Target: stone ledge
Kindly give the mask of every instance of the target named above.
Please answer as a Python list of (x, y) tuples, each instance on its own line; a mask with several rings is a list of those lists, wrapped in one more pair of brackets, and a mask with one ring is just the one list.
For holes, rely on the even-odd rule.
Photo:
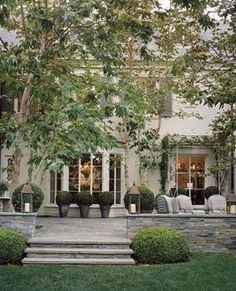
[(144, 228), (158, 226), (169, 226), (174, 228), (180, 232), (184, 236), (193, 252), (221, 252), (236, 253), (235, 244), (236, 222), (236, 215), (202, 214), (203, 215), (187, 214), (141, 214), (135, 215), (128, 215), (127, 220), (127, 228), (128, 238), (132, 239), (138, 231)]
[(139, 214), (127, 214), (128, 218), (157, 218), (155, 217), (165, 218), (169, 217), (170, 218), (183, 218), (181, 217), (188, 218), (209, 218), (236, 218), (236, 215), (222, 214), (191, 214), (187, 213), (173, 214), (145, 214), (141, 213)]
[(24, 216), (29, 217), (34, 217), (38, 216), (38, 213), (36, 212), (27, 213), (17, 212), (0, 212), (0, 217), (3, 216), (11, 216), (15, 217), (17, 216), (21, 216), (26, 217)]
[(30, 213), (10, 212), (0, 212), (0, 228), (10, 229), (19, 231), (20, 232), (28, 239), (32, 237), (34, 235), (37, 213)]

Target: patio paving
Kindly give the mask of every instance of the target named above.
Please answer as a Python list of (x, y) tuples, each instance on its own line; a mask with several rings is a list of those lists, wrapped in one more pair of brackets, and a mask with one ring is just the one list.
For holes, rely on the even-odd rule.
[(36, 222), (36, 229), (33, 238), (38, 239), (57, 240), (55, 239), (66, 240), (114, 240), (127, 239), (127, 218), (107, 218), (109, 219), (95, 218), (82, 219), (80, 218), (66, 218), (44, 217), (37, 217)]

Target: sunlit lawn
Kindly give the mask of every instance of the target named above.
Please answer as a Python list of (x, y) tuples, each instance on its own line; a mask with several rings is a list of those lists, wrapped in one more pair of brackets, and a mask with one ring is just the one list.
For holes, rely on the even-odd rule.
[(83, 266), (65, 267), (55, 266), (31, 267), (9, 266), (0, 266), (0, 291), (13, 290), (112, 290), (173, 290), (190, 291), (195, 290), (220, 291), (224, 290), (231, 291), (236, 290), (236, 257), (231, 255), (223, 254), (195, 254), (189, 262), (180, 264), (133, 266), (135, 267), (101, 266)]

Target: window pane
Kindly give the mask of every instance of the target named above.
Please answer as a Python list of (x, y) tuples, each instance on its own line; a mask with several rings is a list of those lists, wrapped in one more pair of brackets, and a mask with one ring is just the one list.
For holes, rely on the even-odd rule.
[(55, 201), (55, 175), (57, 175), (53, 172), (50, 172), (50, 203), (54, 203)]
[(114, 191), (114, 195), (116, 205), (121, 203), (121, 155), (117, 155), (113, 154), (111, 156), (110, 154), (109, 173), (109, 191)]
[(189, 183), (189, 177), (188, 173), (184, 174), (178, 173), (178, 187), (180, 187), (186, 189), (187, 187), (187, 183)]
[(102, 190), (102, 154), (98, 154), (100, 153), (93, 155), (93, 162), (92, 183), (92, 187), (93, 203), (98, 203), (98, 196)]
[(78, 164), (74, 165), (69, 166), (69, 191), (76, 192), (78, 192), (79, 186), (79, 178), (78, 180), (79, 174), (79, 168)]
[(189, 157), (179, 157), (177, 163), (177, 167), (176, 167), (178, 170), (178, 172), (188, 172), (189, 170)]
[(120, 192), (116, 192), (116, 200), (115, 198), (116, 204), (120, 204), (121, 202), (121, 193)]
[(81, 166), (80, 181), (81, 191), (89, 191), (90, 193), (90, 188), (91, 170), (91, 159), (90, 154), (84, 154), (81, 159)]

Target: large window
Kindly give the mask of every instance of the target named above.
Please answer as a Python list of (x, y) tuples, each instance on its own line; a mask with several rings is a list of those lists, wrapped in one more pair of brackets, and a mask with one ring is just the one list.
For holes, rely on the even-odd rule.
[(102, 190), (102, 154), (84, 154), (82, 158), (77, 161), (73, 164), (69, 166), (69, 191), (72, 192), (86, 191), (90, 192), (93, 196), (93, 203), (97, 203), (97, 199), (99, 194)]
[(205, 160), (204, 156), (178, 156), (177, 161), (176, 170), (177, 168), (176, 175), (176, 185), (187, 190), (190, 197), (191, 197), (192, 203), (196, 205), (199, 204), (204, 204), (204, 196), (205, 180), (204, 176), (205, 170)]
[(69, 191), (75, 193), (82, 191), (87, 191), (91, 193), (93, 197), (93, 202), (94, 204), (98, 203), (98, 195), (103, 191), (112, 191), (114, 194), (114, 204), (121, 204), (121, 193), (122, 161), (121, 163), (122, 157), (120, 154), (97, 153), (95, 154), (85, 154), (79, 159), (67, 167), (64, 167), (63, 171), (63, 175), (59, 174), (51, 173), (50, 182), (50, 203), (55, 203), (56, 192), (62, 190)]

